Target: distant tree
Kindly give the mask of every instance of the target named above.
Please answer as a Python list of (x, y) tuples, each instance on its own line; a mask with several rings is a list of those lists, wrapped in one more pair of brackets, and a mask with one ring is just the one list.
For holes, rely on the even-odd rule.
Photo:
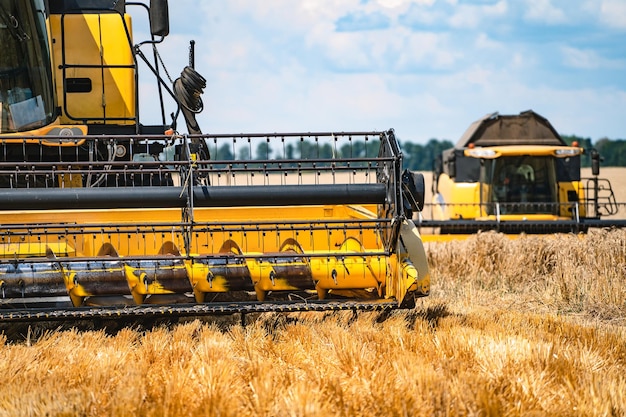
[[(338, 149), (333, 150), (333, 145), (312, 140), (302, 140), (296, 145), (290, 143), (286, 145), (283, 158), (300, 160), (325, 158), (373, 158), (379, 154), (380, 141), (376, 139), (368, 140), (358, 140), (345, 143)], [(454, 143), (448, 140), (441, 140), (432, 137), (426, 144), (422, 144), (399, 140), (403, 159), (403, 167), (416, 171), (432, 171), (435, 159), (445, 150), (453, 147)], [(561, 135), (564, 141), (570, 145), (575, 142), (586, 151), (581, 160), (581, 166), (586, 167), (591, 166), (590, 151), (594, 147), (603, 158), (602, 166), (626, 166), (626, 140), (612, 140), (604, 137), (594, 144), (591, 139), (573, 135)], [(273, 151), (268, 141), (262, 141), (257, 145), (255, 159), (271, 159)], [(213, 159), (232, 159), (232, 153), (228, 145), (222, 145)], [(249, 147), (244, 147), (238, 150), (238, 159), (249, 160), (251, 156)]]
[(312, 142), (308, 141), (304, 141), (300, 142), (300, 159), (314, 159), (319, 157), (318, 154), (318, 150), (317, 148)]
[(424, 147), (423, 145), (410, 142), (406, 142), (400, 144), (403, 156), (403, 167), (414, 171), (419, 170), (422, 165), (421, 163), (424, 156)]
[(607, 138), (601, 138), (596, 144), (596, 148), (602, 158), (601, 166), (626, 166), (626, 140), (611, 140)]
[(250, 151), (249, 147), (243, 147), (239, 149), (238, 154), (238, 159), (241, 160), (249, 160), (251, 157)]
[(295, 157), (294, 146), (291, 144), (287, 144), (286, 149), (286, 159), (294, 159)]
[(380, 149), (380, 141), (376, 140), (367, 140), (369, 141), (365, 141), (365, 149), (366, 157), (375, 157), (379, 155)]
[(366, 157), (367, 152), (367, 148), (364, 141), (357, 141), (353, 142), (350, 148), (351, 157), (356, 158), (361, 158)]
[(560, 135), (570, 146), (574, 141), (578, 142), (579, 146), (585, 149), (585, 153), (581, 159), (581, 164), (583, 167), (587, 167), (591, 166), (590, 150), (594, 148), (597, 150), (602, 158), (601, 166), (626, 166), (626, 140), (621, 139), (613, 140), (605, 137), (598, 140), (594, 144), (590, 138), (584, 138), (574, 135)]
[(268, 141), (261, 141), (257, 146), (256, 151), (256, 155), (255, 159), (258, 160), (263, 160), (270, 159), (272, 152), (272, 150), (270, 146)]
[(401, 143), (401, 147), (404, 160), (404, 167), (416, 171), (429, 171), (433, 169), (433, 164), (437, 156), (441, 154), (442, 151), (453, 147), (454, 145), (450, 140), (440, 140), (432, 138), (424, 145), (409, 142)]
[[(228, 143), (224, 143), (215, 151), (211, 155), (211, 160), (233, 160), (234, 156), (231, 151), (231, 147)], [(221, 168), (227, 166), (224, 164), (219, 164), (215, 166)]]
[(339, 151), (342, 158), (352, 158), (353, 156), (353, 148), (352, 144), (348, 143), (347, 143), (343, 145), (342, 145)]
[(232, 160), (234, 159), (234, 155), (231, 151), (231, 147), (229, 144), (225, 143), (219, 147), (215, 155), (212, 155), (212, 159), (217, 160)]
[(585, 138), (574, 135), (560, 135), (563, 140), (569, 145), (571, 145), (575, 142), (578, 142), (578, 146), (585, 149), (585, 154), (581, 158), (581, 166), (586, 167), (591, 166), (590, 151), (594, 147), (590, 138)]
[(333, 151), (331, 145), (327, 143), (324, 144), (319, 146), (319, 158), (323, 158), (328, 159), (333, 158)]

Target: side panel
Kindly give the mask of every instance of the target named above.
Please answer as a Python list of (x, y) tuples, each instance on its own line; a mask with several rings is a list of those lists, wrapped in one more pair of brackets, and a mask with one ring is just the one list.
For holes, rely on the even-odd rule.
[(62, 111), (61, 123), (80, 123), (84, 121), (90, 124), (135, 124), (136, 111), (135, 96), (135, 66), (131, 43), (130, 34), (132, 29), (130, 16), (113, 13), (104, 14), (70, 14), (50, 16), (50, 26), (53, 39), (52, 48), (59, 101)]
[[(559, 201), (562, 203), (560, 207), (560, 216), (570, 218), (574, 218), (573, 206), (577, 201), (579, 204), (579, 217), (586, 217), (587, 213), (586, 214), (585, 196), (584, 189), (580, 181), (572, 181), (570, 182), (559, 182), (558, 185)], [(572, 205), (566, 203), (571, 203)]]
[(575, 217), (571, 207), (568, 203), (574, 204), (578, 201), (579, 205), (579, 217), (586, 217), (585, 193), (581, 181), (581, 164), (580, 155), (566, 158), (556, 158), (556, 163), (559, 200), (562, 204), (560, 210), (560, 215), (566, 217)]
[(476, 182), (456, 182), (446, 174), (441, 174), (438, 181), (438, 192), (433, 202), (435, 206), (433, 215), (435, 220), (462, 219), (474, 219), (481, 216), (480, 203), (480, 183)]

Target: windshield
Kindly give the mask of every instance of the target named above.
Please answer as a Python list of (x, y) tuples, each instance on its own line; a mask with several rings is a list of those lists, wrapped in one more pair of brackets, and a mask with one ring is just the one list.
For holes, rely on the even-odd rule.
[(496, 203), (501, 214), (555, 214), (559, 212), (557, 196), (557, 182), (554, 158), (543, 156), (506, 156), (490, 160), (486, 160), (482, 171), (483, 183), (487, 185), (486, 195), (489, 214), (496, 214)]
[(47, 38), (43, 0), (0, 0), (0, 86), (0, 132), (5, 133), (30, 130), (43, 126), (51, 122), (53, 118), (54, 103), (49, 50)]

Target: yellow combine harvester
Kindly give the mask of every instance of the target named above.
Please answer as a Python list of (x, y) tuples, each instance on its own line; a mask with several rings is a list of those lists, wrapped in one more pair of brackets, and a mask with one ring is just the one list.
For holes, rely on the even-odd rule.
[[(410, 306), (416, 297), (429, 295), (428, 266), (419, 233), (410, 218), (424, 203), (423, 177), (402, 169), (402, 157), (393, 131), (369, 132), (208, 135), (201, 133), (194, 115), (202, 109), (201, 94), (206, 82), (194, 69), (192, 41), (189, 64), (171, 85), (162, 79), (156, 47), (169, 32), (167, 1), (152, 1), (150, 5), (109, 0), (3, 0), (0, 4), (0, 111), (0, 322), (84, 319), (104, 317), (160, 317), (242, 312), (347, 309), (384, 309)], [(140, 122), (138, 112), (138, 64), (141, 60), (155, 75), (161, 94), (169, 94), (179, 106), (171, 122), (149, 127)], [(149, 15), (152, 38), (136, 45), (132, 39), (131, 10)], [(175, 127), (179, 112), (183, 114), (189, 133), (178, 134)], [(141, 47), (154, 48), (154, 60), (146, 59)]]
[(600, 157), (595, 150), (590, 150), (593, 178), (581, 178), (581, 157), (585, 150), (576, 144), (568, 145), (545, 118), (532, 111), (527, 111), (516, 115), (489, 114), (471, 125), (453, 148), (444, 151), (436, 161), (433, 176), (432, 218), (426, 219), (420, 212), (418, 226), (436, 229), (442, 235), (462, 235), (484, 230), (496, 230), (510, 234), (529, 233), (581, 232), (591, 227), (625, 227), (626, 221), (600, 218), (617, 213), (618, 206), (609, 181), (598, 177)]

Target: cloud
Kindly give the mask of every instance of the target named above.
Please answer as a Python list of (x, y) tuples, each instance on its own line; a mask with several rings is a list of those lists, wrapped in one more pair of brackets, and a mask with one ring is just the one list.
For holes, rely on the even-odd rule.
[[(526, 10), (524, 16), (527, 20), (551, 24), (559, 23), (563, 23), (567, 21), (566, 16), (563, 10), (554, 6), (551, 0), (526, 0), (527, 9)], [(567, 5), (571, 7), (571, 2)]]
[(508, 8), (507, 1), (498, 1), (497, 3), (491, 4), (481, 4), (477, 5), (463, 4), (455, 7), (454, 11), (448, 19), (448, 22), (452, 28), (475, 29), (485, 25), (491, 20), (495, 18), (500, 18), (506, 15)]
[(474, 45), (477, 49), (482, 50), (494, 50), (492, 51), (502, 50), (506, 46), (499, 42), (494, 40), (490, 38), (488, 34), (482, 32), (478, 32), (476, 36), (474, 41)]
[(602, 23), (607, 25), (612, 28), (623, 30), (626, 30), (626, 3), (622, 0), (602, 0), (600, 7), (600, 19)]
[(602, 68), (611, 69), (626, 69), (626, 58), (622, 59), (608, 59), (599, 55), (599, 53), (593, 50), (585, 50), (564, 46), (561, 49), (561, 51), (565, 64), (573, 68), (586, 69), (590, 70)]
[(435, 2), (435, 0), (377, 0), (374, 2), (384, 7), (391, 8), (406, 8), (412, 5), (428, 6), (432, 6)]
[[(198, 117), (203, 131), (219, 133), (254, 131), (372, 130), (394, 128), (402, 140), (423, 141), (433, 138), (456, 140), (473, 121), (492, 111), (508, 114), (533, 109), (548, 118), (559, 131), (593, 138), (626, 136), (626, 119), (620, 114), (626, 106), (625, 45), (619, 41), (625, 27), (624, 0), (537, 0), (519, 1), (351, 0), (233, 0), (229, 2), (180, 0), (170, 1), (172, 34), (159, 47), (163, 59), (174, 79), (186, 64), (190, 38), (196, 40), (196, 67), (208, 82), (203, 98), (206, 110)], [(142, 120), (146, 122), (159, 116), (154, 83), (143, 71), (141, 79)], [(173, 103), (168, 103), (168, 115)]]
[(377, 12), (373, 13), (365, 13), (358, 11), (343, 16), (336, 21), (336, 27), (339, 32), (345, 32), (367, 30), (380, 30), (389, 28), (391, 23), (390, 18), (382, 13)]

